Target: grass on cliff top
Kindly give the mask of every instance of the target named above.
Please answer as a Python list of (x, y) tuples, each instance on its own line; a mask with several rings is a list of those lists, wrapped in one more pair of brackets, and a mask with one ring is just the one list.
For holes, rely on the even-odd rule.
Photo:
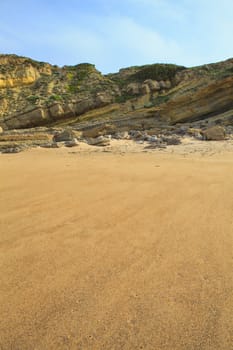
[(95, 65), (87, 63), (84, 63), (73, 66), (65, 66), (64, 68), (66, 72), (67, 77), (69, 81), (75, 80), (75, 82), (80, 82), (87, 78), (88, 78), (89, 75), (94, 72), (97, 72)]
[(182, 70), (186, 69), (186, 67), (173, 64), (150, 64), (152, 65), (135, 66), (123, 69), (118, 72), (120, 73), (110, 74), (109, 76), (111, 79), (120, 85), (123, 86), (131, 82), (137, 82), (141, 83), (146, 80), (149, 79), (160, 81), (163, 80), (172, 79), (176, 73)]
[[(143, 83), (145, 80), (150, 79), (160, 81), (172, 80), (175, 76), (177, 72), (181, 71), (186, 69), (186, 67), (173, 64), (154, 64), (150, 65), (146, 65), (139, 67), (136, 66), (123, 69), (119, 71), (119, 73), (109, 75), (110, 79), (116, 83), (122, 90), (122, 95), (115, 98), (117, 103), (123, 103), (134, 98), (135, 96), (130, 95), (124, 90), (129, 83)], [(165, 102), (170, 98), (162, 96), (161, 99), (157, 99), (155, 105)]]
[(175, 74), (179, 71), (186, 69), (185, 67), (172, 64), (154, 64), (150, 65), (142, 66), (140, 70), (130, 76), (130, 81), (135, 81), (142, 82), (148, 79), (157, 80), (157, 81), (166, 80), (174, 78)]
[(63, 68), (65, 71), (68, 84), (67, 87), (67, 92), (72, 94), (76, 94), (79, 92), (83, 82), (90, 77), (91, 74), (95, 73), (101, 75), (101, 73), (96, 70), (95, 65), (87, 63), (83, 63), (73, 66), (64, 66)]

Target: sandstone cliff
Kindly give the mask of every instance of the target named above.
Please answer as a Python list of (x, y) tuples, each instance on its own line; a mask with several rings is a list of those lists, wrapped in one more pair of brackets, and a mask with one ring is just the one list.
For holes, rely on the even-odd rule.
[(220, 123), (232, 123), (233, 107), (233, 59), (218, 63), (188, 69), (184, 67), (173, 65), (157, 64), (126, 68), (114, 74), (103, 75), (91, 64), (85, 63), (74, 66), (57, 67), (43, 62), (38, 62), (31, 59), (14, 55), (0, 55), (0, 125), (4, 130), (34, 127), (44, 125), (83, 125), (93, 122), (107, 121), (109, 124), (113, 121), (132, 125), (137, 124), (155, 126), (159, 124), (172, 124), (209, 118), (218, 118)]

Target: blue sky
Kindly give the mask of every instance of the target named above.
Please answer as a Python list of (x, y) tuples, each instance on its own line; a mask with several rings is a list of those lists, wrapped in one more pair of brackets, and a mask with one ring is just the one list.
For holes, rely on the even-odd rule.
[(117, 71), (123, 67), (160, 62), (165, 63), (169, 62), (187, 66), (191, 66), (218, 61), (233, 57), (233, 47), (232, 43), (233, 23), (232, 19), (233, 9), (233, 0), (109, 0), (0, 0), (1, 19), (0, 24), (0, 53), (14, 53), (58, 65), (75, 64), (86, 62), (94, 63), (98, 69), (104, 73)]

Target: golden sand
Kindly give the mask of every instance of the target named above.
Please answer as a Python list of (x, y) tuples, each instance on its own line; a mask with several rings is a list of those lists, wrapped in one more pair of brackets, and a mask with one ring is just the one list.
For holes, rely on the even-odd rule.
[(32, 150), (13, 155), (0, 155), (0, 350), (55, 350), (62, 349), (89, 350), (132, 349), (161, 350), (231, 350), (233, 346), (233, 153), (222, 153), (215, 156), (186, 156), (179, 154), (150, 153), (116, 154), (101, 152), (83, 153), (68, 149), (52, 150)]

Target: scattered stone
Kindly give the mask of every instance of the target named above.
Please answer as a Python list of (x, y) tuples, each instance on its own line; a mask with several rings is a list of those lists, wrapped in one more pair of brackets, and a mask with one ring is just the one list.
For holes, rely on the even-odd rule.
[(148, 136), (147, 141), (149, 142), (153, 142), (151, 143), (155, 142), (158, 142), (158, 137), (155, 135), (150, 135), (152, 136)]
[(141, 131), (135, 130), (130, 130), (129, 133), (130, 137), (134, 138), (135, 139), (139, 139), (143, 137), (143, 133)]
[(129, 130), (129, 136), (131, 137), (135, 137), (133, 136), (139, 132), (136, 130)]
[(167, 147), (166, 144), (162, 143), (152, 143), (147, 146), (143, 148), (145, 149), (165, 149)]
[(55, 142), (51, 142), (53, 143), (45, 143), (40, 145), (40, 147), (45, 148), (59, 148), (58, 144)]
[(201, 133), (197, 133), (193, 136), (198, 140), (203, 140), (203, 137)]
[(74, 147), (79, 145), (77, 139), (75, 138), (71, 141), (66, 141), (65, 144), (66, 147)]
[(179, 126), (176, 130), (176, 134), (181, 135), (186, 135), (184, 134), (188, 133), (189, 126), (185, 125), (181, 126)]
[(227, 126), (226, 129), (226, 134), (230, 135), (233, 134), (233, 126)]
[(181, 142), (180, 138), (176, 137), (177, 136), (167, 137), (163, 136), (162, 139), (162, 141), (168, 145), (176, 145), (181, 144)]
[(159, 134), (161, 130), (158, 128), (154, 128), (152, 129), (146, 130), (146, 133), (151, 136), (158, 135)]
[(68, 130), (65, 130), (59, 133), (56, 133), (53, 138), (53, 141), (56, 142), (60, 142), (75, 141), (73, 140), (77, 138), (76, 137), (75, 133), (71, 130), (67, 129)]
[(129, 137), (129, 133), (126, 131), (121, 131), (123, 132), (118, 132), (113, 135), (114, 138), (117, 139), (128, 139)]
[(24, 148), (16, 147), (7, 147), (9, 148), (0, 149), (0, 153), (18, 153), (24, 150), (22, 149)]
[(199, 140), (203, 140), (202, 131), (202, 129), (198, 128), (190, 128), (187, 130), (187, 134), (194, 137)]
[(110, 145), (110, 141), (109, 138), (103, 137), (104, 136), (100, 136), (96, 138), (90, 138), (88, 139), (88, 143), (89, 145), (98, 146), (106, 146)]
[(201, 132), (202, 136), (203, 134), (203, 139), (209, 141), (214, 140), (212, 141), (217, 141), (224, 140), (226, 136), (226, 133), (224, 128), (220, 126), (213, 126)]
[(103, 136), (105, 128), (102, 126), (100, 127), (95, 127), (85, 130), (82, 132), (82, 136), (85, 138), (95, 138), (99, 136)]
[(192, 136), (195, 136), (196, 133), (201, 133), (202, 131), (202, 129), (198, 128), (188, 128), (187, 131), (188, 134)]

